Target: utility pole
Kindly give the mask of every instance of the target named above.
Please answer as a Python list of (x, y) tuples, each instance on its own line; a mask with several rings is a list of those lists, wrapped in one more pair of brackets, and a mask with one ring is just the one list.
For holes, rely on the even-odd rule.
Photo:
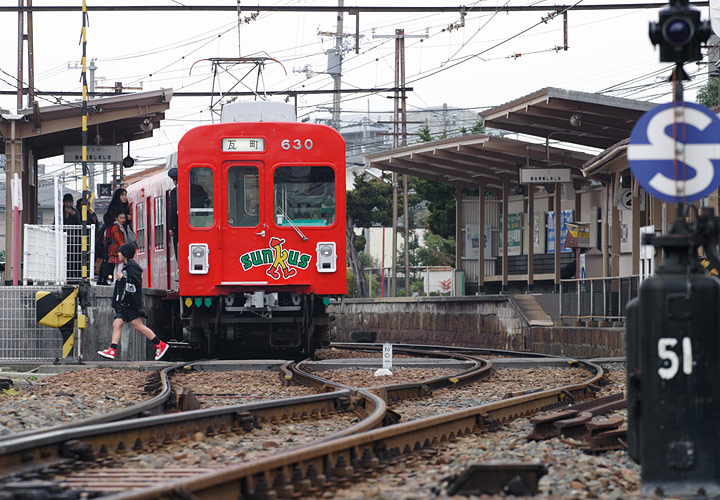
[(334, 51), (329, 51), (328, 64), (328, 71), (332, 76), (334, 83), (333, 103), (332, 112), (332, 127), (339, 131), (340, 125), (340, 96), (342, 71), (342, 63), (343, 25), (343, 14), (344, 0), (338, 0), (337, 24), (336, 33), (336, 39)]
[[(405, 142), (406, 132), (406, 117), (405, 102), (404, 79), (405, 70), (404, 49), (404, 29), (395, 29), (395, 85), (393, 127), (393, 145), (395, 149), (400, 145), (399, 129), (401, 128), (403, 132), (403, 145)], [(392, 176), (393, 202), (393, 222), (392, 245), (393, 249), (392, 266), (392, 284), (391, 293), (394, 298), (397, 294), (397, 229), (398, 207), (398, 196), (397, 192), (398, 184), (398, 174), (393, 171)], [(404, 175), (404, 188), (408, 184)], [(407, 238), (405, 241), (405, 249), (407, 252)], [(405, 229), (407, 236), (407, 226)], [(407, 288), (405, 293), (407, 297)]]
[[(33, 34), (32, 7), (32, 0), (18, 0), (19, 7), (23, 8), (25, 3), (28, 9), (24, 12), (19, 9), (18, 16), (18, 58), (17, 81), (17, 110), (20, 110), (23, 106), (22, 102), (24, 93), (28, 93), (27, 107), (31, 109), (34, 98), (34, 69)], [(26, 90), (23, 85), (24, 79), (24, 43), (26, 40), (28, 47), (27, 58), (28, 56), (28, 86)], [(27, 32), (25, 32), (25, 19), (27, 19)]]
[[(407, 121), (405, 75), (405, 38), (425, 38), (427, 35), (405, 35), (404, 29), (396, 29), (394, 35), (373, 35), (373, 38), (395, 38), (395, 80), (393, 126), (393, 148), (407, 145)], [(396, 296), (397, 269), (397, 234), (398, 200), (397, 190), (398, 186), (398, 178), (397, 173), (393, 172), (392, 177), (393, 203), (392, 215), (393, 221), (392, 244), (392, 279), (391, 296)], [(403, 175), (404, 236), (405, 295), (409, 296), (409, 221), (408, 198), (408, 182), (407, 175)]]

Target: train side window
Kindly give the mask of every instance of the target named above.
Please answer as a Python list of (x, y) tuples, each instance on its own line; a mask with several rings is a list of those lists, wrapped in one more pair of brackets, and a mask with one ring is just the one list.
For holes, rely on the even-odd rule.
[(231, 166), (228, 171), (228, 224), (232, 227), (256, 227), (259, 223), (259, 176), (257, 167), (253, 166)]
[(189, 193), (190, 208), (189, 213), (189, 222), (191, 226), (200, 228), (205, 227), (210, 227), (213, 222), (214, 211), (213, 206), (213, 173), (211, 168), (207, 167), (195, 167), (190, 170), (189, 175), (190, 186)]
[(137, 210), (136, 217), (136, 227), (137, 231), (136, 238), (137, 250), (141, 252), (145, 251), (145, 224), (146, 226), (145, 217), (145, 202), (138, 202), (136, 210)]
[(154, 233), (155, 249), (164, 249), (164, 222), (165, 218), (164, 201), (163, 197), (156, 197), (154, 200)]
[(274, 175), (275, 210), (275, 222), (280, 226), (287, 226), (293, 224), (300, 226), (327, 226), (333, 224), (335, 220), (335, 177), (334, 170), (327, 166), (291, 166), (276, 168)]

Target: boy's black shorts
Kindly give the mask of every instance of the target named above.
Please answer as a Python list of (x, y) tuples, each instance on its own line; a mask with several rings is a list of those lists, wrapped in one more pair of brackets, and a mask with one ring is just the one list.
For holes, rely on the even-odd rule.
[(115, 318), (121, 318), (125, 323), (129, 323), (136, 319), (141, 317), (143, 318), (147, 318), (147, 315), (145, 311), (141, 309), (141, 310), (122, 307), (115, 310)]

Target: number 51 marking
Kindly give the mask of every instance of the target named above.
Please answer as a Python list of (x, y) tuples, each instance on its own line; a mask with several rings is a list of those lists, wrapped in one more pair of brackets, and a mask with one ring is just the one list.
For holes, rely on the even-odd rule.
[[(670, 366), (663, 366), (658, 369), (658, 373), (662, 379), (669, 380), (673, 378), (677, 375), (679, 368), (679, 358), (677, 353), (671, 349), (679, 342), (674, 338), (660, 338), (658, 341), (658, 354), (661, 360), (669, 360)], [(689, 376), (692, 372), (693, 365), (692, 356), (692, 347), (690, 338), (684, 337), (682, 340), (682, 357), (683, 373)]]

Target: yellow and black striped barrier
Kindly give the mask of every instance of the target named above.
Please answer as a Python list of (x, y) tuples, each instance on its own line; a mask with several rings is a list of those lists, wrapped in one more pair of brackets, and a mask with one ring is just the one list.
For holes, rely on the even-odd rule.
[[(74, 331), (76, 316), (78, 292), (78, 288), (73, 286), (63, 286), (60, 290), (52, 291), (40, 291), (36, 293), (36, 319), (39, 324), (59, 329), (63, 338), (62, 358), (68, 357), (74, 346)], [(77, 325), (84, 328), (84, 320), (82, 325)]]
[(705, 269), (706, 273), (714, 276), (718, 276), (719, 274), (717, 269), (712, 266), (711, 262), (707, 259), (706, 258), (702, 258), (700, 263), (703, 268)]

